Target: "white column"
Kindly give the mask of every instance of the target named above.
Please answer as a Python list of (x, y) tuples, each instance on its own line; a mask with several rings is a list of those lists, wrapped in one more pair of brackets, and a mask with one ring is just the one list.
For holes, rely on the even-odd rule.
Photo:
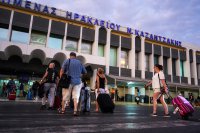
[(65, 23), (65, 31), (63, 40), (62, 47), (62, 48), (60, 49), (65, 50), (66, 43), (67, 35), (67, 31), (68, 23)]
[(8, 42), (10, 40), (12, 33), (11, 35), (12, 29), (12, 25), (14, 13), (13, 9), (11, 12), (11, 13), (9, 25), (8, 31), (7, 40)]
[(154, 66), (154, 45), (152, 43), (152, 54), (150, 54), (149, 61), (149, 66), (150, 68), (149, 67), (150, 72), (154, 72), (153, 68)]
[(92, 48), (92, 55), (97, 56), (98, 56), (98, 42), (99, 34), (99, 30), (100, 26), (96, 26), (95, 24), (95, 35), (94, 42)]
[(81, 25), (80, 32), (80, 37), (78, 43), (78, 53), (81, 53), (81, 49), (82, 39), (82, 31), (83, 27)]
[(181, 82), (181, 77), (180, 64), (180, 53), (178, 49), (178, 59), (176, 61), (176, 76), (179, 76), (180, 84)]
[(96, 68), (93, 72), (93, 75), (90, 79), (90, 81), (91, 85), (90, 83), (91, 87), (90, 85), (91, 89), (95, 89), (95, 85), (97, 72), (97, 70)]
[(31, 38), (31, 34), (33, 22), (33, 15), (31, 15), (30, 23), (29, 30), (29, 42), (28, 40), (29, 44), (30, 46)]
[(107, 37), (105, 49), (105, 58), (106, 70), (106, 74), (109, 74), (109, 70), (110, 58), (110, 41), (111, 33), (111, 29), (106, 29), (107, 31)]
[(159, 64), (162, 65), (163, 65), (163, 47), (161, 47), (161, 56), (159, 56)]
[(48, 43), (50, 35), (51, 29), (52, 20), (50, 18), (49, 23), (48, 30), (46, 43), (45, 47), (48, 47)]
[(173, 82), (173, 78), (172, 69), (172, 58), (171, 47), (170, 50), (170, 59), (169, 57), (167, 61), (168, 67), (167, 65), (168, 69), (168, 74), (171, 75), (171, 82)]
[(119, 67), (119, 76), (121, 76), (121, 36), (119, 36), (119, 47), (117, 49), (117, 67)]
[(131, 50), (129, 52), (129, 67), (131, 70), (131, 77), (135, 77), (135, 38), (136, 36), (132, 34), (131, 37)]
[(143, 79), (145, 79), (145, 38), (143, 37), (141, 37), (141, 47), (140, 58), (140, 62), (139, 65), (140, 63), (141, 77)]
[(184, 63), (184, 73), (185, 77), (188, 77), (188, 84), (191, 84), (191, 74), (190, 70), (191, 72), (190, 63), (189, 50), (190, 49), (186, 49), (186, 61)]
[(193, 76), (195, 83), (195, 85), (198, 85), (197, 70), (196, 59), (196, 52), (197, 51), (193, 50), (193, 58), (192, 69), (193, 73), (192, 71), (193, 75)]

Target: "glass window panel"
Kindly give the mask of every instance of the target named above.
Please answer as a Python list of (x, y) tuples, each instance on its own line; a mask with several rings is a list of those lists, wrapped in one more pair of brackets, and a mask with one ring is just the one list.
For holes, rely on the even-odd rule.
[(45, 46), (47, 37), (47, 35), (43, 33), (33, 32), (32, 31), (30, 44), (35, 45), (41, 45)]
[(159, 56), (154, 55), (154, 64), (159, 64)]
[(184, 77), (184, 62), (180, 60), (180, 69), (181, 75), (179, 76)]
[(121, 67), (124, 68), (128, 68), (128, 51), (123, 51), (122, 49), (121, 54), (121, 60), (120, 64), (121, 62)]
[(169, 60), (165, 57), (163, 57), (163, 64), (164, 74), (168, 75), (168, 65), (167, 60)]
[(77, 40), (73, 40), (67, 39), (66, 43), (65, 50), (69, 51), (73, 51), (77, 52), (78, 50), (78, 41)]
[(87, 42), (82, 42), (81, 49), (81, 53), (88, 54), (92, 54), (92, 44)]
[(12, 42), (17, 42), (25, 44), (28, 44), (29, 38), (29, 33), (20, 31), (12, 30), (12, 34), (11, 39)]
[(149, 63), (150, 65), (149, 60), (149, 55), (145, 55), (145, 71), (149, 71)]
[(0, 28), (0, 40), (6, 40), (7, 38), (8, 33), (8, 29), (2, 28)]
[(135, 69), (138, 70), (139, 70), (139, 62), (138, 61), (139, 57), (139, 53), (135, 53)]
[(176, 60), (174, 59), (172, 59), (172, 70), (173, 76), (176, 76)]
[(98, 56), (104, 57), (104, 45), (99, 44), (98, 47)]
[(60, 49), (61, 49), (62, 45), (62, 39), (53, 37), (50, 37), (48, 41), (49, 44), (48, 45), (49, 48)]
[(110, 49), (110, 66), (117, 66), (117, 49), (112, 47)]

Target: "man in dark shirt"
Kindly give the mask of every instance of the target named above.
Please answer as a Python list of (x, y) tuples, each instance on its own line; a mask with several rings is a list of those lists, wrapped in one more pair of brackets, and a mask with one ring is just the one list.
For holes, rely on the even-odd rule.
[(42, 110), (47, 108), (46, 107), (47, 94), (49, 91), (49, 98), (48, 96), (49, 100), (48, 99), (49, 103), (49, 108), (47, 109), (52, 110), (53, 108), (55, 95), (55, 91), (58, 80), (59, 76), (58, 78), (58, 73), (55, 69), (55, 65), (54, 63), (50, 63), (49, 66), (46, 71), (43, 77), (40, 82), (40, 84), (42, 83), (45, 78), (46, 80), (46, 82), (44, 84), (44, 97), (42, 99), (42, 104), (41, 108)]

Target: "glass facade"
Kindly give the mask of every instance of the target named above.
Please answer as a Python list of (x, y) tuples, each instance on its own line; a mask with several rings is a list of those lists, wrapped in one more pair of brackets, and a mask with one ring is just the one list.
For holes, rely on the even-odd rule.
[(172, 72), (173, 76), (176, 76), (176, 59), (172, 59)]
[(184, 77), (184, 61), (180, 60), (180, 76), (183, 77)]
[(98, 56), (104, 57), (104, 45), (100, 44), (98, 46)]
[(51, 37), (50, 35), (48, 42), (48, 46), (49, 48), (60, 49), (62, 48), (62, 39), (61, 38)]
[(121, 61), (120, 59), (121, 63), (120, 61), (121, 65), (121, 68), (128, 68), (128, 51), (122, 50), (121, 53)]
[(135, 69), (138, 70), (139, 70), (139, 53), (135, 53)]
[(12, 30), (11, 39), (12, 42), (16, 42), (26, 44), (30, 43), (29, 42), (29, 33), (21, 31)]
[(92, 43), (88, 42), (82, 42), (81, 47), (81, 53), (86, 54), (92, 54)]
[(72, 51), (77, 52), (78, 50), (78, 40), (67, 39), (66, 42), (65, 50), (70, 51)]
[(157, 64), (159, 64), (159, 56), (158, 55), (154, 55), (154, 65)]
[(150, 56), (147, 54), (145, 56), (145, 71), (150, 71), (149, 68), (150, 68), (150, 64), (149, 60)]
[(163, 70), (165, 75), (168, 75), (168, 58), (167, 57), (163, 57)]
[(44, 33), (39, 32), (35, 32), (33, 31), (31, 35), (31, 37), (30, 44), (33, 45), (38, 45), (45, 46), (47, 38), (47, 35)]
[(117, 48), (111, 47), (110, 48), (110, 66), (117, 66)]
[(4, 28), (0, 28), (0, 40), (6, 40), (8, 35), (8, 29)]

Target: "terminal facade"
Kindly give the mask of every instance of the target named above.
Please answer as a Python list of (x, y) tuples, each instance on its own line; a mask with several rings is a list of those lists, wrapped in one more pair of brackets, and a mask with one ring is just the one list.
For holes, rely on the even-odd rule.
[(163, 64), (165, 76), (173, 97), (180, 93), (188, 99), (188, 93), (193, 93), (195, 98), (200, 95), (200, 47), (189, 43), (185, 43), (175, 40), (141, 31), (127, 27), (123, 27), (117, 24), (95, 18), (53, 8), (29, 1), (15, 0), (0, 0), (0, 84), (7, 82), (9, 78), (13, 77), (17, 83), (26, 82), (29, 89), (32, 82), (41, 78), (50, 62), (55, 62), (57, 70), (59, 70), (64, 60), (69, 57), (69, 53), (72, 51), (76, 52), (80, 61), (84, 64), (88, 72), (85, 77), (91, 89), (94, 89), (96, 71), (99, 66), (104, 69), (108, 79), (108, 88), (116, 91), (118, 96), (117, 100), (131, 102), (135, 101), (135, 96), (140, 96), (141, 102), (145, 102), (152, 96), (153, 92), (151, 88), (145, 89), (144, 84), (150, 80), (154, 74), (153, 69), (154, 64)]

